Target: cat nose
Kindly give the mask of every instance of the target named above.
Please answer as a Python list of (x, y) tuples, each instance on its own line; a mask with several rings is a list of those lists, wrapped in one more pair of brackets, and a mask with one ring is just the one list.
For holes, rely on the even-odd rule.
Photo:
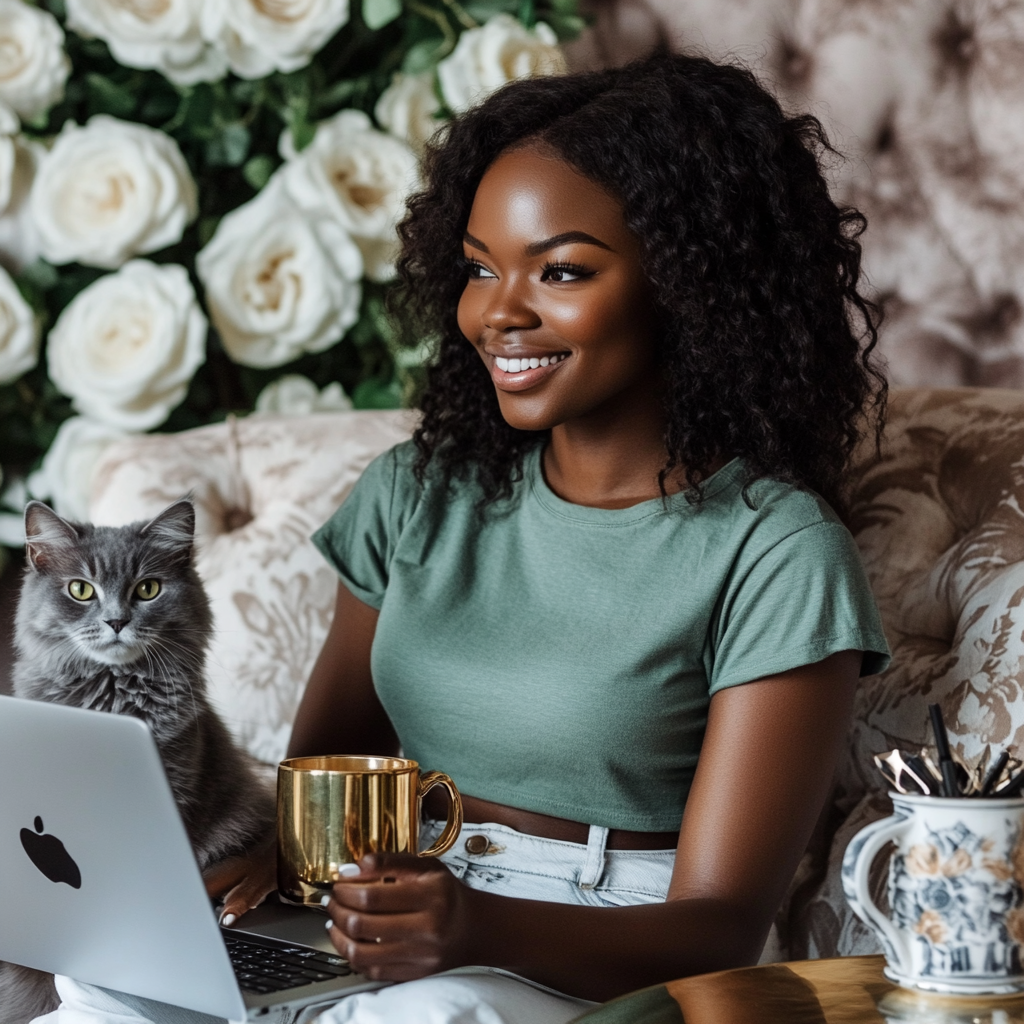
[(104, 620), (112, 629), (118, 635), (127, 623), (131, 620), (127, 619), (112, 619), (110, 620)]

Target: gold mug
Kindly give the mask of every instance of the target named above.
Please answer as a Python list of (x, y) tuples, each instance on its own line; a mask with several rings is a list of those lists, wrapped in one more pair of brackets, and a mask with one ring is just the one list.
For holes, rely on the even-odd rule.
[[(450, 776), (435, 770), (421, 773), (417, 762), (401, 758), (335, 755), (292, 758), (278, 764), (278, 886), (281, 896), (294, 903), (320, 905), (322, 897), (330, 891), (342, 864), (357, 862), (367, 852), (404, 852), (436, 857), (452, 847), (461, 829), (463, 818), (461, 798)], [(439, 785), (447, 790), (450, 800), (448, 820), (442, 834), (428, 850), (418, 851), (420, 805), (427, 792)]]

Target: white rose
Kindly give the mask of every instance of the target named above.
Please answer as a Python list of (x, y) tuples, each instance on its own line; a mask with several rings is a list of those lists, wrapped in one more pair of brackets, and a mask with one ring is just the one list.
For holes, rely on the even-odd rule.
[(392, 136), (374, 129), (367, 115), (358, 110), (344, 110), (318, 126), (313, 142), (298, 155), (290, 147), (290, 136), (286, 134), (282, 148), (287, 161), (281, 172), (295, 202), (312, 216), (332, 218), (353, 238), (361, 250), (368, 278), (382, 282), (393, 276), (393, 263), (398, 247), (396, 225), (404, 213), (406, 196), (418, 185), (418, 161), (410, 147)]
[(55, 510), (60, 514), (76, 521), (87, 521), (89, 517), (89, 506), (95, 469), (103, 453), (109, 445), (125, 437), (125, 433), (107, 424), (82, 416), (77, 416), (65, 421), (61, 426), (51, 446), (44, 457), (41, 468), (29, 477), (28, 489), (34, 498), (52, 501)]
[(0, 214), (6, 211), (11, 200), (14, 184), (14, 177), (17, 158), (17, 148), (15, 139), (7, 135), (0, 134)]
[(433, 88), (434, 77), (431, 72), (414, 75), (396, 73), (391, 84), (380, 97), (374, 109), (375, 118), (388, 132), (400, 138), (417, 151), (421, 151), (424, 145), (442, 123), (436, 116), (441, 104)]
[(46, 151), (43, 145), (24, 136), (18, 136), (3, 141), (11, 144), (10, 154), (13, 158), (7, 192), (7, 200), (0, 213), (0, 262), (17, 271), (35, 261), (40, 254), (39, 235), (29, 207), (29, 194), (39, 161)]
[(443, 94), (449, 106), (455, 113), (466, 110), (509, 82), (523, 78), (566, 73), (567, 65), (552, 28), (540, 21), (532, 31), (508, 14), (496, 14), (481, 27), (464, 32), (451, 55), (439, 64), (437, 70)]
[(292, 361), (306, 352), (321, 352), (337, 342), (358, 318), (361, 295), (362, 260), (358, 249), (335, 222), (307, 217), (291, 200), (278, 173), (253, 200), (224, 216), (209, 244), (197, 255), (196, 268), (206, 290), (207, 306), (227, 352), (237, 363), (257, 367), (273, 367)]
[(24, 119), (32, 119), (45, 113), (64, 96), (64, 87), (72, 65), (64, 51), (64, 34), (55, 18), (49, 13), (19, 0), (0, 0), (0, 100)]
[(349, 19), (349, 0), (209, 0), (205, 0), (202, 13), (202, 29), (204, 37), (225, 52), (230, 70), (244, 79), (262, 78), (274, 71), (289, 72), (306, 66), (313, 56)]
[(74, 261), (111, 270), (135, 255), (159, 250), (179, 241), (185, 227), (197, 214), (196, 186), (175, 140), (159, 130), (97, 114), (83, 127), (68, 121), (38, 168), (28, 202), (39, 234), (42, 255), (55, 265)]
[(317, 412), (346, 411), (352, 409), (352, 403), (338, 381), (327, 385), (321, 392), (309, 378), (296, 374), (287, 374), (265, 387), (256, 400), (255, 409), (259, 412), (293, 415), (304, 415)]
[(127, 67), (158, 70), (176, 85), (187, 86), (202, 81), (215, 81), (225, 76), (227, 69), (226, 55), (202, 38), (200, 26), (203, 0), (67, 0), (68, 26), (86, 38), (99, 38), (106, 42), (116, 60)]
[(136, 259), (114, 274), (103, 277), (79, 293), (62, 312), (49, 335), (47, 353), (49, 376), (60, 390), (71, 397), (76, 411), (121, 430), (142, 431), (159, 425), (184, 398), (195, 371), (204, 362), (207, 324), (184, 267), (158, 264)]
[(0, 268), (0, 385), (14, 381), (36, 365), (39, 355), (39, 326), (33, 310), (24, 299), (6, 271)]

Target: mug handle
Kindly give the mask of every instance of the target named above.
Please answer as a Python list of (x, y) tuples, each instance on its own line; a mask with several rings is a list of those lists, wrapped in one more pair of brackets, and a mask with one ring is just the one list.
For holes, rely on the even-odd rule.
[(419, 797), (420, 803), (430, 790), (439, 785), (444, 787), (449, 795), (450, 803), (449, 815), (445, 828), (435, 843), (429, 849), (419, 852), (420, 856), (435, 857), (447, 852), (454, 844), (461, 830), (463, 823), (463, 810), (460, 794), (452, 779), (447, 774), (437, 771), (426, 771), (419, 778)]
[(900, 975), (906, 977), (912, 973), (909, 943), (871, 899), (869, 874), (874, 859), (884, 845), (909, 829), (912, 820), (904, 815), (896, 814), (868, 825), (857, 833), (848, 845), (842, 864), (841, 879), (845, 896), (855, 914), (878, 934), (891, 967)]

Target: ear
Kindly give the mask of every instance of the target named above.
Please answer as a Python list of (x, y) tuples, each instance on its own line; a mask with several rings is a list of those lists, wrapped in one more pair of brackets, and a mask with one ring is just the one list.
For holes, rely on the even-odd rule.
[(32, 568), (36, 570), (44, 570), (50, 567), (52, 563), (79, 543), (81, 535), (75, 524), (63, 519), (47, 505), (40, 501), (30, 501), (25, 508), (26, 551)]
[(168, 507), (142, 528), (141, 535), (176, 549), (191, 549), (195, 527), (195, 511), (191, 498), (183, 498)]

